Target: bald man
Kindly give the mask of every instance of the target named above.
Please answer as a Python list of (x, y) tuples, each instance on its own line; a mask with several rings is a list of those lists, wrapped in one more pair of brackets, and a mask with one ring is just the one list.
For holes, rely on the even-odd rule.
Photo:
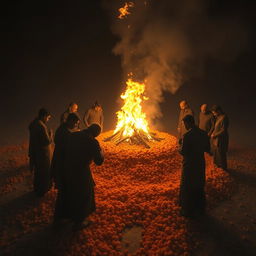
[(200, 108), (199, 118), (198, 127), (203, 130), (209, 135), (207, 136), (211, 136), (212, 133), (214, 128), (214, 119), (215, 121), (213, 114), (208, 109), (208, 105), (206, 104), (202, 104)]
[(177, 131), (178, 129), (178, 134), (179, 144), (181, 144), (183, 136), (187, 131), (186, 127), (184, 125), (183, 121), (182, 121), (185, 116), (190, 115), (194, 116), (193, 112), (189, 106), (187, 102), (188, 101), (182, 100), (184, 101), (181, 101), (179, 105), (180, 105), (180, 111), (178, 124)]

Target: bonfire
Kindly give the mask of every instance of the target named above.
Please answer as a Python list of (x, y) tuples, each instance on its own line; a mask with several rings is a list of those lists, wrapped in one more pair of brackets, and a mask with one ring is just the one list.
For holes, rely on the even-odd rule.
[(127, 87), (125, 93), (120, 96), (124, 103), (120, 111), (117, 112), (117, 117), (118, 121), (115, 129), (113, 135), (105, 139), (105, 141), (113, 141), (117, 145), (124, 142), (127, 142), (131, 144), (143, 145), (147, 148), (150, 148), (148, 141), (159, 141), (163, 139), (156, 137), (156, 133), (150, 132), (148, 122), (145, 114), (142, 110), (141, 104), (143, 100), (148, 100), (148, 98), (144, 96), (145, 87), (145, 83), (141, 83), (134, 81), (130, 78), (126, 82)]

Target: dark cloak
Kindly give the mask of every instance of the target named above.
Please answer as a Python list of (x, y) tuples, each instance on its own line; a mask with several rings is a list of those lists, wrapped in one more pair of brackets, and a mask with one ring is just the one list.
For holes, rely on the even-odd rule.
[(205, 163), (204, 152), (209, 152), (210, 148), (209, 138), (207, 133), (195, 126), (185, 134), (183, 140), (180, 152), (183, 156), (183, 165), (181, 177), (180, 192), (180, 196), (179, 200), (182, 211), (187, 215), (194, 215), (198, 213), (202, 213), (205, 208), (205, 194), (204, 190), (205, 182)]

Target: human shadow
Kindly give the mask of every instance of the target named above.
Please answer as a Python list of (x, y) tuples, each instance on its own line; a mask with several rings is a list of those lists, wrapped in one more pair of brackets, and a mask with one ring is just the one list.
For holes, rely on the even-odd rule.
[(247, 243), (233, 230), (225, 223), (220, 222), (217, 218), (208, 215), (196, 220), (188, 220), (187, 226), (188, 234), (198, 234), (198, 239), (199, 239), (204, 243), (203, 248), (200, 253), (197, 251), (191, 252), (191, 256), (198, 256), (196, 255), (205, 256), (217, 256), (215, 255), (222, 256), (251, 256), (255, 255), (256, 248), (253, 246)]

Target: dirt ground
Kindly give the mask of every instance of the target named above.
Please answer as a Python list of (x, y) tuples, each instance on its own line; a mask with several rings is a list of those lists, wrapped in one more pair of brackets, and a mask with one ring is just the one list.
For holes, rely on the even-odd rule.
[[(143, 229), (143, 225), (139, 225), (132, 222), (124, 228), (119, 238), (121, 246), (116, 246), (118, 253), (110, 253), (109, 249), (101, 250), (102, 254), (96, 253), (80, 252), (79, 244), (72, 247), (72, 251), (69, 251), (68, 255), (169, 255), (214, 256), (225, 256), (256, 255), (256, 160), (256, 150), (252, 149), (240, 148), (236, 146), (232, 146), (228, 155), (229, 161), (229, 169), (228, 174), (232, 180), (232, 188), (229, 196), (218, 200), (208, 210), (207, 215), (203, 218), (196, 220), (184, 220), (182, 228), (186, 230), (186, 234), (189, 234), (191, 229), (192, 238), (190, 237), (196, 245), (186, 250), (181, 250), (176, 245), (177, 250), (164, 251), (158, 250), (158, 253), (139, 251), (145, 234)], [(61, 232), (56, 233), (52, 228), (51, 223), (49, 219), (37, 218), (37, 205), (42, 213), (46, 215), (51, 211), (48, 206), (41, 205), (40, 199), (36, 198), (32, 191), (32, 175), (28, 170), (26, 152), (27, 148), (26, 144), (20, 146), (6, 147), (1, 148), (0, 165), (0, 205), (1, 209), (0, 216), (1, 242), (0, 255), (59, 255), (56, 251), (52, 250), (60, 240), (68, 241), (72, 241), (73, 237), (78, 235), (72, 233), (71, 228), (68, 224), (62, 227)], [(39, 219), (29, 224), (29, 232), (25, 231), (28, 226), (27, 222), (22, 220), (23, 217)], [(18, 214), (25, 209), (29, 209), (33, 206), (34, 215)], [(54, 207), (54, 201), (51, 196), (50, 205)], [(80, 233), (77, 241), (83, 239)], [(97, 248), (97, 243), (93, 245)], [(82, 248), (86, 248), (82, 244)]]

